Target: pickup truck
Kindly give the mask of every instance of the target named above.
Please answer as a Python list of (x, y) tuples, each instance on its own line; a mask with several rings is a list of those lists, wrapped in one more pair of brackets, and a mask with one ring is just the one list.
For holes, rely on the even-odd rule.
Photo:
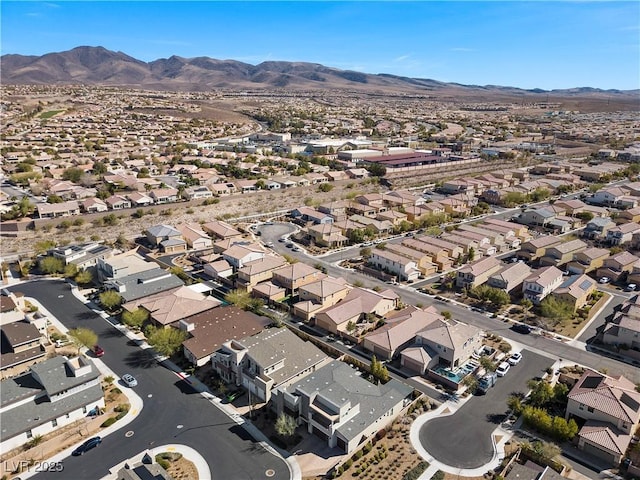
[(485, 394), (490, 388), (494, 386), (497, 380), (497, 374), (493, 373), (489, 373), (481, 378), (478, 382), (477, 391), (480, 394)]

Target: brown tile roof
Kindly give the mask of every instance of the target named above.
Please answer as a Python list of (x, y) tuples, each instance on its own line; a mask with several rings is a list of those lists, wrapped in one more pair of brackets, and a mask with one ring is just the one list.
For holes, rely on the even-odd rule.
[(226, 306), (209, 310), (184, 319), (188, 323), (193, 324), (194, 329), (190, 331), (191, 337), (181, 344), (198, 359), (210, 355), (220, 348), (223, 343), (232, 340), (238, 340), (245, 337), (254, 335), (260, 332), (271, 323), (271, 319), (248, 312), (234, 306)]
[(635, 391), (635, 385), (623, 376), (616, 377), (610, 377), (588, 369), (569, 392), (568, 398), (614, 417), (633, 424), (639, 421), (640, 415), (640, 392)]
[(592, 443), (619, 454), (624, 454), (631, 440), (631, 435), (625, 434), (605, 423), (590, 420), (586, 422), (577, 435)]

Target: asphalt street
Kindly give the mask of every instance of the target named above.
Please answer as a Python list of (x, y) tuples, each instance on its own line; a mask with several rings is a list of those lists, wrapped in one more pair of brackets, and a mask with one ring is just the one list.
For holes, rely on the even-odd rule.
[(434, 418), (423, 425), (419, 435), (421, 444), (436, 459), (450, 466), (461, 468), (477, 468), (487, 463), (492, 459), (494, 452), (491, 434), (506, 417), (508, 409), (506, 401), (513, 392), (526, 393), (528, 380), (542, 376), (544, 371), (554, 363), (548, 358), (525, 350), (521, 362), (511, 368), (505, 377), (499, 378), (495, 386), (482, 396), (474, 396), (452, 415)]
[[(285, 223), (272, 223), (258, 226), (261, 233), (260, 240), (265, 243), (273, 242), (273, 249), (279, 253), (289, 255), (310, 265), (322, 265), (331, 276), (344, 278), (350, 283), (358, 282), (369, 288), (377, 286), (394, 290), (401, 298), (404, 303), (415, 305), (420, 304), (424, 306), (434, 305), (440, 310), (450, 311), (456, 320), (470, 324), (482, 329), (488, 333), (493, 333), (518, 342), (532, 350), (552, 358), (568, 360), (598, 370), (604, 369), (611, 375), (623, 375), (635, 383), (640, 383), (640, 369), (629, 364), (588, 351), (584, 347), (572, 346), (565, 342), (540, 336), (535, 334), (523, 335), (512, 331), (508, 322), (495, 318), (491, 318), (484, 314), (471, 311), (464, 306), (441, 302), (407, 285), (391, 285), (353, 270), (340, 267), (327, 261), (327, 257), (312, 257), (304, 251), (295, 252), (287, 247), (285, 242), (278, 242), (279, 238), (293, 233), (296, 229), (294, 225)], [(598, 321), (594, 327), (598, 326)]]
[[(35, 298), (68, 328), (86, 327), (96, 332), (105, 354), (101, 359), (119, 376), (130, 372), (139, 381), (135, 391), (144, 400), (144, 407), (137, 418), (120, 431), (104, 438), (103, 443), (89, 454), (65, 459), (63, 473), (40, 473), (41, 478), (93, 480), (108, 474), (108, 469), (147, 448), (170, 443), (181, 443), (196, 449), (206, 460), (215, 479), (246, 480), (267, 478), (267, 470), (274, 470), (273, 479), (290, 479), (290, 472), (286, 463), (266, 450), (252, 439), (249, 434), (172, 372), (158, 363), (145, 351), (134, 345), (123, 335), (72, 295), (69, 284), (53, 280), (40, 280), (10, 287), (9, 290)], [(127, 431), (135, 432), (129, 439), (124, 435)]]

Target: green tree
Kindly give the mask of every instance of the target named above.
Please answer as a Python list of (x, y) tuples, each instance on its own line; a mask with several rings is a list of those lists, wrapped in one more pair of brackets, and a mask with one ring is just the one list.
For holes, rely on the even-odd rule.
[(553, 389), (549, 383), (543, 380), (539, 381), (532, 380), (528, 382), (528, 386), (531, 391), (530, 396), (530, 400), (531, 404), (535, 407), (541, 407), (547, 404), (553, 397)]
[(239, 289), (235, 289), (227, 293), (224, 297), (226, 302), (247, 311), (258, 312), (260, 311), (264, 304), (261, 299), (253, 298), (250, 293), (244, 290)]
[(38, 262), (38, 267), (42, 272), (46, 274), (50, 274), (63, 273), (65, 269), (65, 265), (63, 260), (52, 256), (46, 256), (48, 257), (41, 258)]
[(370, 174), (375, 177), (384, 177), (386, 173), (386, 167), (383, 165), (379, 163), (373, 163), (366, 167)]
[(78, 349), (78, 354), (83, 346), (87, 348), (91, 348), (97, 344), (98, 337), (96, 333), (90, 329), (84, 328), (77, 328), (69, 331), (68, 334), (71, 340)]
[(573, 316), (574, 312), (573, 305), (569, 302), (558, 299), (550, 295), (544, 298), (540, 305), (540, 314), (545, 317), (551, 319), (556, 324), (569, 319)]
[(361, 256), (366, 259), (370, 257), (372, 253), (372, 251), (370, 247), (364, 247), (360, 249), (360, 256)]
[(283, 412), (277, 418), (275, 425), (275, 430), (281, 437), (289, 438), (293, 436), (295, 432), (297, 426), (294, 418), (290, 416)]
[(136, 329), (140, 329), (144, 323), (148, 319), (149, 315), (148, 311), (142, 308), (138, 308), (130, 312), (126, 310), (122, 312), (122, 322), (131, 327)]
[(481, 356), (479, 361), (481, 366), (487, 371), (489, 372), (493, 372), (495, 371), (497, 367), (496, 363), (487, 356)]
[(467, 261), (469, 262), (473, 262), (475, 260), (476, 252), (474, 248), (472, 247), (470, 247), (468, 251), (467, 257)]
[(335, 187), (329, 183), (322, 183), (318, 186), (318, 190), (319, 190), (322, 192), (328, 192), (330, 191)]
[(374, 354), (371, 360), (370, 370), (372, 375), (376, 381), (380, 381), (384, 383), (390, 380), (390, 376), (388, 370), (385, 365), (380, 362)]
[(70, 181), (74, 183), (78, 183), (85, 172), (81, 169), (76, 167), (70, 167), (65, 170), (62, 175), (62, 179), (65, 180)]
[(351, 320), (349, 320), (346, 326), (346, 330), (350, 333), (352, 333), (354, 332), (356, 328), (356, 323)]
[(149, 344), (160, 354), (166, 356), (171, 356), (179, 350), (182, 343), (187, 338), (187, 334), (185, 331), (174, 328), (157, 328), (151, 325), (149, 325), (145, 331), (145, 335)]
[(441, 312), (442, 317), (446, 319), (447, 320), (451, 320), (452, 318), (452, 313), (449, 311), (445, 310)]
[(119, 306), (122, 301), (122, 297), (116, 292), (112, 290), (108, 290), (99, 294), (99, 299), (100, 303), (104, 308), (108, 310), (112, 310)]

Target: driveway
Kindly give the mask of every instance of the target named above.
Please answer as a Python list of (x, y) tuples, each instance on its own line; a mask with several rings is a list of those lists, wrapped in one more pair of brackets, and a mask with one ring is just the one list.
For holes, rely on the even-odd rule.
[[(108, 473), (108, 469), (145, 449), (164, 444), (181, 443), (196, 449), (206, 460), (215, 479), (243, 480), (248, 479), (266, 478), (265, 472), (272, 469), (274, 479), (290, 479), (290, 470), (284, 461), (268, 452), (243, 429), (215, 406), (211, 404), (171, 371), (159, 364), (145, 351), (130, 343), (128, 339), (74, 297), (68, 284), (60, 281), (40, 280), (10, 287), (11, 291), (23, 293), (36, 299), (68, 328), (85, 327), (94, 330), (99, 336), (99, 344), (105, 349), (105, 355), (100, 359), (119, 376), (130, 372), (139, 381), (135, 391), (144, 400), (144, 407), (137, 417), (123, 429), (105, 437), (99, 453), (77, 457), (70, 457), (64, 460), (64, 478), (75, 479), (99, 479)], [(61, 475), (54, 473), (43, 473), (39, 477), (59, 479)], [(125, 430), (134, 432), (133, 436), (125, 438)]]
[(420, 443), (426, 451), (439, 461), (452, 467), (469, 469), (481, 467), (491, 461), (494, 451), (491, 434), (505, 418), (508, 408), (506, 402), (511, 393), (527, 391), (527, 382), (532, 378), (542, 376), (545, 370), (553, 364), (552, 360), (524, 349), (522, 362), (512, 367), (505, 377), (499, 378), (495, 386), (482, 396), (475, 396), (468, 401), (452, 415), (435, 418), (425, 423), (419, 433)]

